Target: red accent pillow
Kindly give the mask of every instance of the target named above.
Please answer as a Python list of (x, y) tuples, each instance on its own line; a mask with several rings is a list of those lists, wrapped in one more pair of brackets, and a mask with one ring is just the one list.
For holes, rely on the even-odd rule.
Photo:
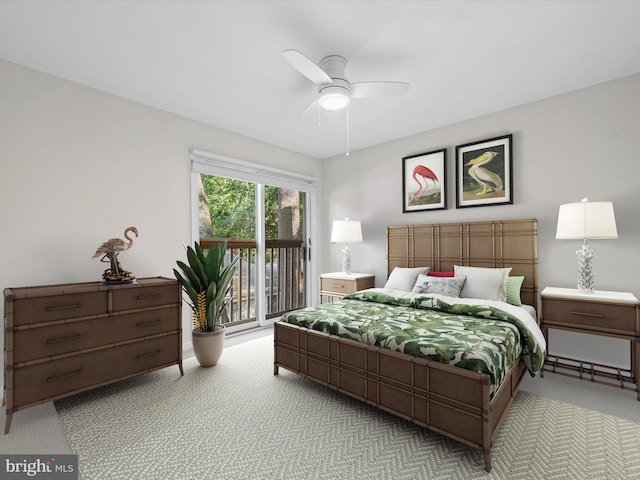
[(426, 274), (429, 276), (440, 277), (454, 277), (454, 272), (452, 271), (441, 272), (437, 271), (430, 271)]

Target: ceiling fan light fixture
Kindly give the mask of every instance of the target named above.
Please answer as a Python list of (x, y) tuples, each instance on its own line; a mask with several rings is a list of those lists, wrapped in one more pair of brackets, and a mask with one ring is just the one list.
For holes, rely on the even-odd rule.
[(322, 108), (329, 110), (338, 110), (346, 107), (350, 101), (349, 91), (348, 89), (338, 85), (330, 85), (320, 89), (319, 104)]

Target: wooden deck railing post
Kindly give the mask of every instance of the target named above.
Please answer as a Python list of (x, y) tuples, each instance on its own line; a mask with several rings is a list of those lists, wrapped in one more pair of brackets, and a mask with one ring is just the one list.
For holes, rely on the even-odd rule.
[[(288, 311), (306, 306), (305, 301), (303, 242), (299, 240), (267, 240), (265, 246), (265, 279), (264, 292), (267, 318), (276, 317)], [(227, 325), (255, 320), (255, 305), (256, 295), (255, 284), (257, 277), (257, 271), (252, 272), (252, 264), (255, 268), (256, 249), (257, 245), (255, 240), (236, 239), (200, 238), (200, 245), (206, 250), (214, 244), (227, 241), (227, 248), (231, 258), (239, 255), (242, 259), (238, 265), (228, 308), (228, 315), (224, 322)]]

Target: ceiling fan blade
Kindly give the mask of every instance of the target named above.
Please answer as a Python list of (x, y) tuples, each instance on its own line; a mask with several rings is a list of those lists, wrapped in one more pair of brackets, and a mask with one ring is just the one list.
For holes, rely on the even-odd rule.
[(310, 80), (316, 84), (333, 83), (332, 79), (317, 65), (302, 53), (296, 50), (291, 49), (289, 50), (284, 50), (282, 53), (285, 58), (293, 67)]
[(376, 81), (371, 82), (358, 82), (350, 84), (351, 93), (351, 97), (358, 98), (374, 98), (400, 96), (407, 94), (410, 86), (408, 83), (398, 82)]
[(297, 118), (300, 118), (304, 116), (315, 107), (319, 108), (318, 104), (318, 100), (317, 98), (314, 100), (305, 107), (300, 113)]

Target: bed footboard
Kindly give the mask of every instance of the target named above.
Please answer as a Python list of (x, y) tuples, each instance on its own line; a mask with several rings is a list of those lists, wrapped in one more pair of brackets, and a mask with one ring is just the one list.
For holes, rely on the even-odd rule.
[(486, 472), (491, 470), (491, 444), (515, 394), (524, 370), (522, 362), (518, 361), (492, 399), (490, 393), (489, 376), (442, 364), (343, 338), (277, 321), (274, 326), (274, 375), (282, 367), (305, 377), (474, 448), (483, 450)]

